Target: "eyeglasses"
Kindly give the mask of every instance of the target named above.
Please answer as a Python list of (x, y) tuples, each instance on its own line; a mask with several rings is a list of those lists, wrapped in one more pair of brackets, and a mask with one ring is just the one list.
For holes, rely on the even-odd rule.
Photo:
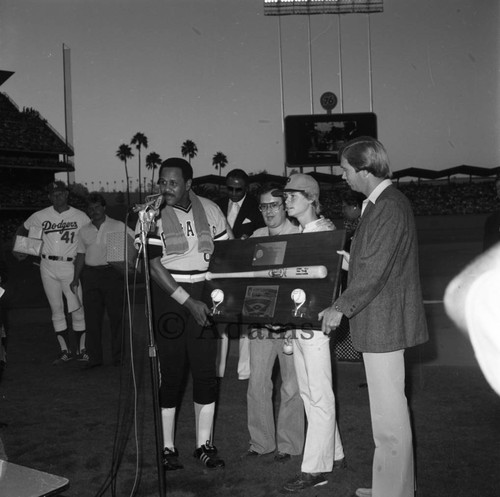
[(259, 204), (259, 210), (262, 212), (266, 212), (267, 210), (272, 211), (276, 211), (284, 204), (281, 202), (271, 202), (269, 203), (263, 203)]

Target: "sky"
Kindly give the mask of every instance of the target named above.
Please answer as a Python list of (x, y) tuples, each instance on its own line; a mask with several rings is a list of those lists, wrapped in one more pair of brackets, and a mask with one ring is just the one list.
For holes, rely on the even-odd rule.
[[(499, 166), (498, 0), (385, 0), (383, 13), (367, 15), (350, 15), (340, 16), (264, 16), (263, 0), (0, 0), (0, 69), (16, 72), (1, 88), (21, 107), (35, 107), (62, 136), (65, 132), (64, 116), (63, 43), (71, 49), (72, 102), (76, 181), (97, 187), (119, 185), (125, 178), (123, 163), (115, 156), (120, 143), (129, 143), (136, 131), (146, 134), (150, 145), (141, 155), (154, 151), (164, 158), (180, 155), (181, 144), (188, 139), (195, 141), (199, 152), (192, 162), (196, 176), (218, 174), (211, 162), (215, 153), (221, 151), (229, 158), (224, 174), (236, 167), (252, 172), (285, 173), (282, 115), (324, 113), (318, 101), (324, 91), (334, 91), (340, 100), (333, 112), (376, 112), (380, 138), (387, 146), (394, 170), (410, 167), (444, 168), (464, 164), (492, 167)], [(129, 163), (130, 176), (137, 177), (137, 150)], [(281, 67), (279, 28), (281, 24)]]

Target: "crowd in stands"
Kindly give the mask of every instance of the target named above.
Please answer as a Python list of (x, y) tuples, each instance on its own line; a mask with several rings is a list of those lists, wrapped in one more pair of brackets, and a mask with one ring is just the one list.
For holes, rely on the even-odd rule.
[(471, 182), (454, 182), (438, 184), (432, 184), (412, 182), (399, 185), (400, 189), (411, 201), (415, 214), (420, 216), (427, 215), (473, 214), (489, 213), (499, 208), (497, 201), (495, 185), (494, 180)]
[[(487, 214), (499, 209), (500, 205), (496, 195), (494, 180), (485, 181), (455, 181), (441, 183), (417, 182), (395, 183), (410, 200), (416, 216), (463, 214)], [(21, 183), (11, 184), (0, 184), (0, 240), (7, 240), (11, 238), (16, 228), (27, 216), (27, 210), (36, 210), (48, 206), (49, 202), (45, 190), (41, 187)], [(333, 219), (342, 219), (341, 195), (344, 190), (348, 188), (345, 183), (341, 183), (330, 189), (321, 192), (322, 213), (326, 217)], [(70, 204), (81, 209), (85, 209), (85, 204), (80, 191), (70, 195)], [(198, 189), (203, 189), (202, 194), (214, 199), (220, 194), (219, 189), (200, 185)], [(20, 209), (21, 215), (15, 210)]]
[[(493, 180), (475, 182), (459, 182), (427, 183), (413, 182), (394, 184), (409, 198), (416, 216), (464, 214), (484, 214), (489, 213), (499, 208), (495, 187)], [(340, 193), (347, 185), (343, 184), (337, 188), (322, 194), (321, 201), (325, 217), (337, 219), (342, 217)]]
[(2, 120), (0, 123), (0, 149), (9, 150), (24, 151), (53, 152), (57, 150), (63, 153), (66, 145), (37, 117), (25, 116), (25, 119), (11, 120)]
[(65, 171), (68, 167), (68, 163), (59, 161), (59, 154), (47, 154), (43, 157), (32, 155), (28, 155), (21, 157), (11, 157), (0, 154), (0, 166), (11, 167), (30, 167), (45, 168), (52, 171), (56, 168), (58, 168)]
[(38, 112), (31, 108), (26, 108), (20, 111), (7, 95), (0, 93), (0, 110), (2, 117), (0, 121), (0, 150), (8, 150), (26, 152), (49, 152), (64, 153), (68, 150), (64, 141), (59, 135)]
[(16, 183), (10, 182), (7, 184), (3, 182), (0, 185), (0, 209), (23, 208), (31, 208), (35, 210), (49, 205), (47, 194), (43, 188), (34, 186), (27, 185), (23, 183)]

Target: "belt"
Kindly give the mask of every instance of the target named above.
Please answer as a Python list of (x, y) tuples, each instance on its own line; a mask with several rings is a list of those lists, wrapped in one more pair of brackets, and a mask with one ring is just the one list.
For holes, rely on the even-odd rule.
[(112, 268), (112, 266), (110, 265), (99, 265), (95, 266), (85, 265), (85, 269), (94, 270), (103, 270)]
[(172, 276), (176, 282), (181, 283), (195, 283), (203, 281), (205, 281), (206, 277), (206, 273), (198, 273), (194, 274), (172, 274)]
[(74, 258), (68, 257), (64, 257), (51, 255), (41, 254), (41, 257), (49, 260), (56, 261), (63, 261), (70, 262), (74, 260)]

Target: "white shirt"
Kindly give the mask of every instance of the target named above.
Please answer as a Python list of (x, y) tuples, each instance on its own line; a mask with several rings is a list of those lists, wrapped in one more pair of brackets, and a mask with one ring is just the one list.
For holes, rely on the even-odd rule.
[(85, 225), (81, 228), (78, 234), (78, 244), (77, 253), (85, 253), (85, 264), (89, 266), (100, 266), (107, 265), (107, 234), (113, 232), (119, 232), (124, 233), (126, 229), (128, 233), (133, 239), (135, 233), (122, 222), (106, 216), (105, 220), (98, 229), (92, 222)]
[(229, 200), (228, 207), (227, 221), (231, 228), (233, 228), (234, 224), (235, 221), (243, 203), (246, 196), (241, 199), (241, 200), (237, 202), (233, 202), (232, 200)]
[[(207, 254), (198, 252), (198, 238), (195, 229), (194, 217), (191, 203), (187, 209), (177, 205), (173, 206), (174, 211), (176, 215), (188, 242), (188, 248), (186, 252), (182, 254), (167, 254), (164, 246), (163, 229), (161, 217), (157, 218), (155, 233), (149, 235), (147, 241), (148, 245), (162, 247), (163, 253), (161, 260), (162, 265), (171, 272), (192, 272), (207, 271), (211, 257)], [(226, 229), (226, 220), (220, 208), (213, 202), (203, 197), (198, 197), (201, 203), (205, 212), (211, 235), (214, 241), (220, 241), (229, 239)], [(140, 223), (138, 222), (136, 229), (136, 243), (139, 247), (138, 241), (140, 237)]]
[(322, 218), (319, 218), (306, 224), (301, 230), (302, 233), (320, 232), (323, 231), (332, 231), (336, 229), (337, 228), (333, 225), (328, 229), (320, 224), (324, 221)]
[(375, 205), (376, 201), (383, 191), (388, 187), (392, 185), (392, 181), (389, 179), (384, 179), (370, 194), (363, 202), (362, 205), (361, 215), (362, 215), (365, 209), (368, 204), (368, 202), (372, 202)]
[(84, 212), (70, 206), (68, 209), (60, 213), (51, 206), (34, 213), (24, 222), (24, 227), (28, 230), (32, 227), (41, 229), (43, 242), (42, 253), (44, 255), (71, 258), (75, 257), (77, 250), (77, 235), (82, 226), (90, 222), (89, 218)]

